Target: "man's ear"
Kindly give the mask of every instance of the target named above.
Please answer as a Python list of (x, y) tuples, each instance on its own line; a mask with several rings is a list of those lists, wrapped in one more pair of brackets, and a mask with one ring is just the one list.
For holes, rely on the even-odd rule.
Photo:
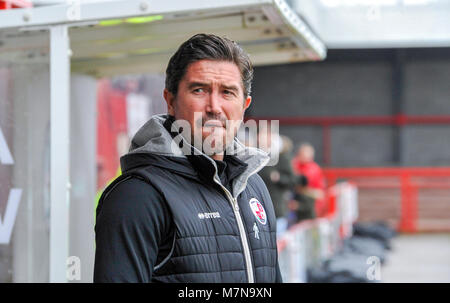
[(244, 102), (244, 110), (246, 110), (250, 105), (252, 100), (251, 96), (248, 96)]
[(175, 116), (174, 104), (175, 100), (175, 96), (170, 92), (166, 89), (164, 89), (163, 94), (163, 96), (167, 104), (168, 115)]

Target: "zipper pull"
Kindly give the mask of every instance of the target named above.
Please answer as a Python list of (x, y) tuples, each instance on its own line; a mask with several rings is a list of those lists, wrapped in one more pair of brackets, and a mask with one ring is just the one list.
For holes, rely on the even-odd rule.
[(239, 207), (237, 201), (237, 199), (233, 198), (234, 206), (235, 210), (238, 211), (239, 211)]

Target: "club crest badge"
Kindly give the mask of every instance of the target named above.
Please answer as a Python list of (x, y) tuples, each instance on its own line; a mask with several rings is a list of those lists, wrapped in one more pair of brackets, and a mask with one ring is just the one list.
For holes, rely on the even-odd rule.
[(250, 207), (257, 220), (262, 224), (265, 225), (267, 221), (267, 216), (265, 210), (263, 206), (257, 199), (253, 198), (249, 200), (249, 203)]

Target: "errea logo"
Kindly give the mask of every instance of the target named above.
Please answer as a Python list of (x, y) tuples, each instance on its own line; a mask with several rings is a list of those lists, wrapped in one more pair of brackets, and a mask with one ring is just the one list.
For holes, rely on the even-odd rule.
[(219, 212), (214, 212), (208, 213), (204, 212), (206, 213), (198, 213), (199, 220), (200, 219), (211, 219), (220, 218), (220, 216)]

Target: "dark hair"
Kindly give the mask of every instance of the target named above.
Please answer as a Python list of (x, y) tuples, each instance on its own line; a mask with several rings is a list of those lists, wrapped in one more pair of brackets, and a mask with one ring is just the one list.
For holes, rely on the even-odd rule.
[(179, 83), (184, 76), (190, 64), (200, 60), (206, 60), (229, 61), (234, 62), (239, 68), (244, 89), (244, 97), (249, 97), (251, 90), (251, 84), (253, 77), (253, 68), (248, 54), (235, 42), (229, 39), (211, 34), (196, 34), (182, 44), (170, 59), (166, 71), (165, 88), (170, 92), (176, 96)]

